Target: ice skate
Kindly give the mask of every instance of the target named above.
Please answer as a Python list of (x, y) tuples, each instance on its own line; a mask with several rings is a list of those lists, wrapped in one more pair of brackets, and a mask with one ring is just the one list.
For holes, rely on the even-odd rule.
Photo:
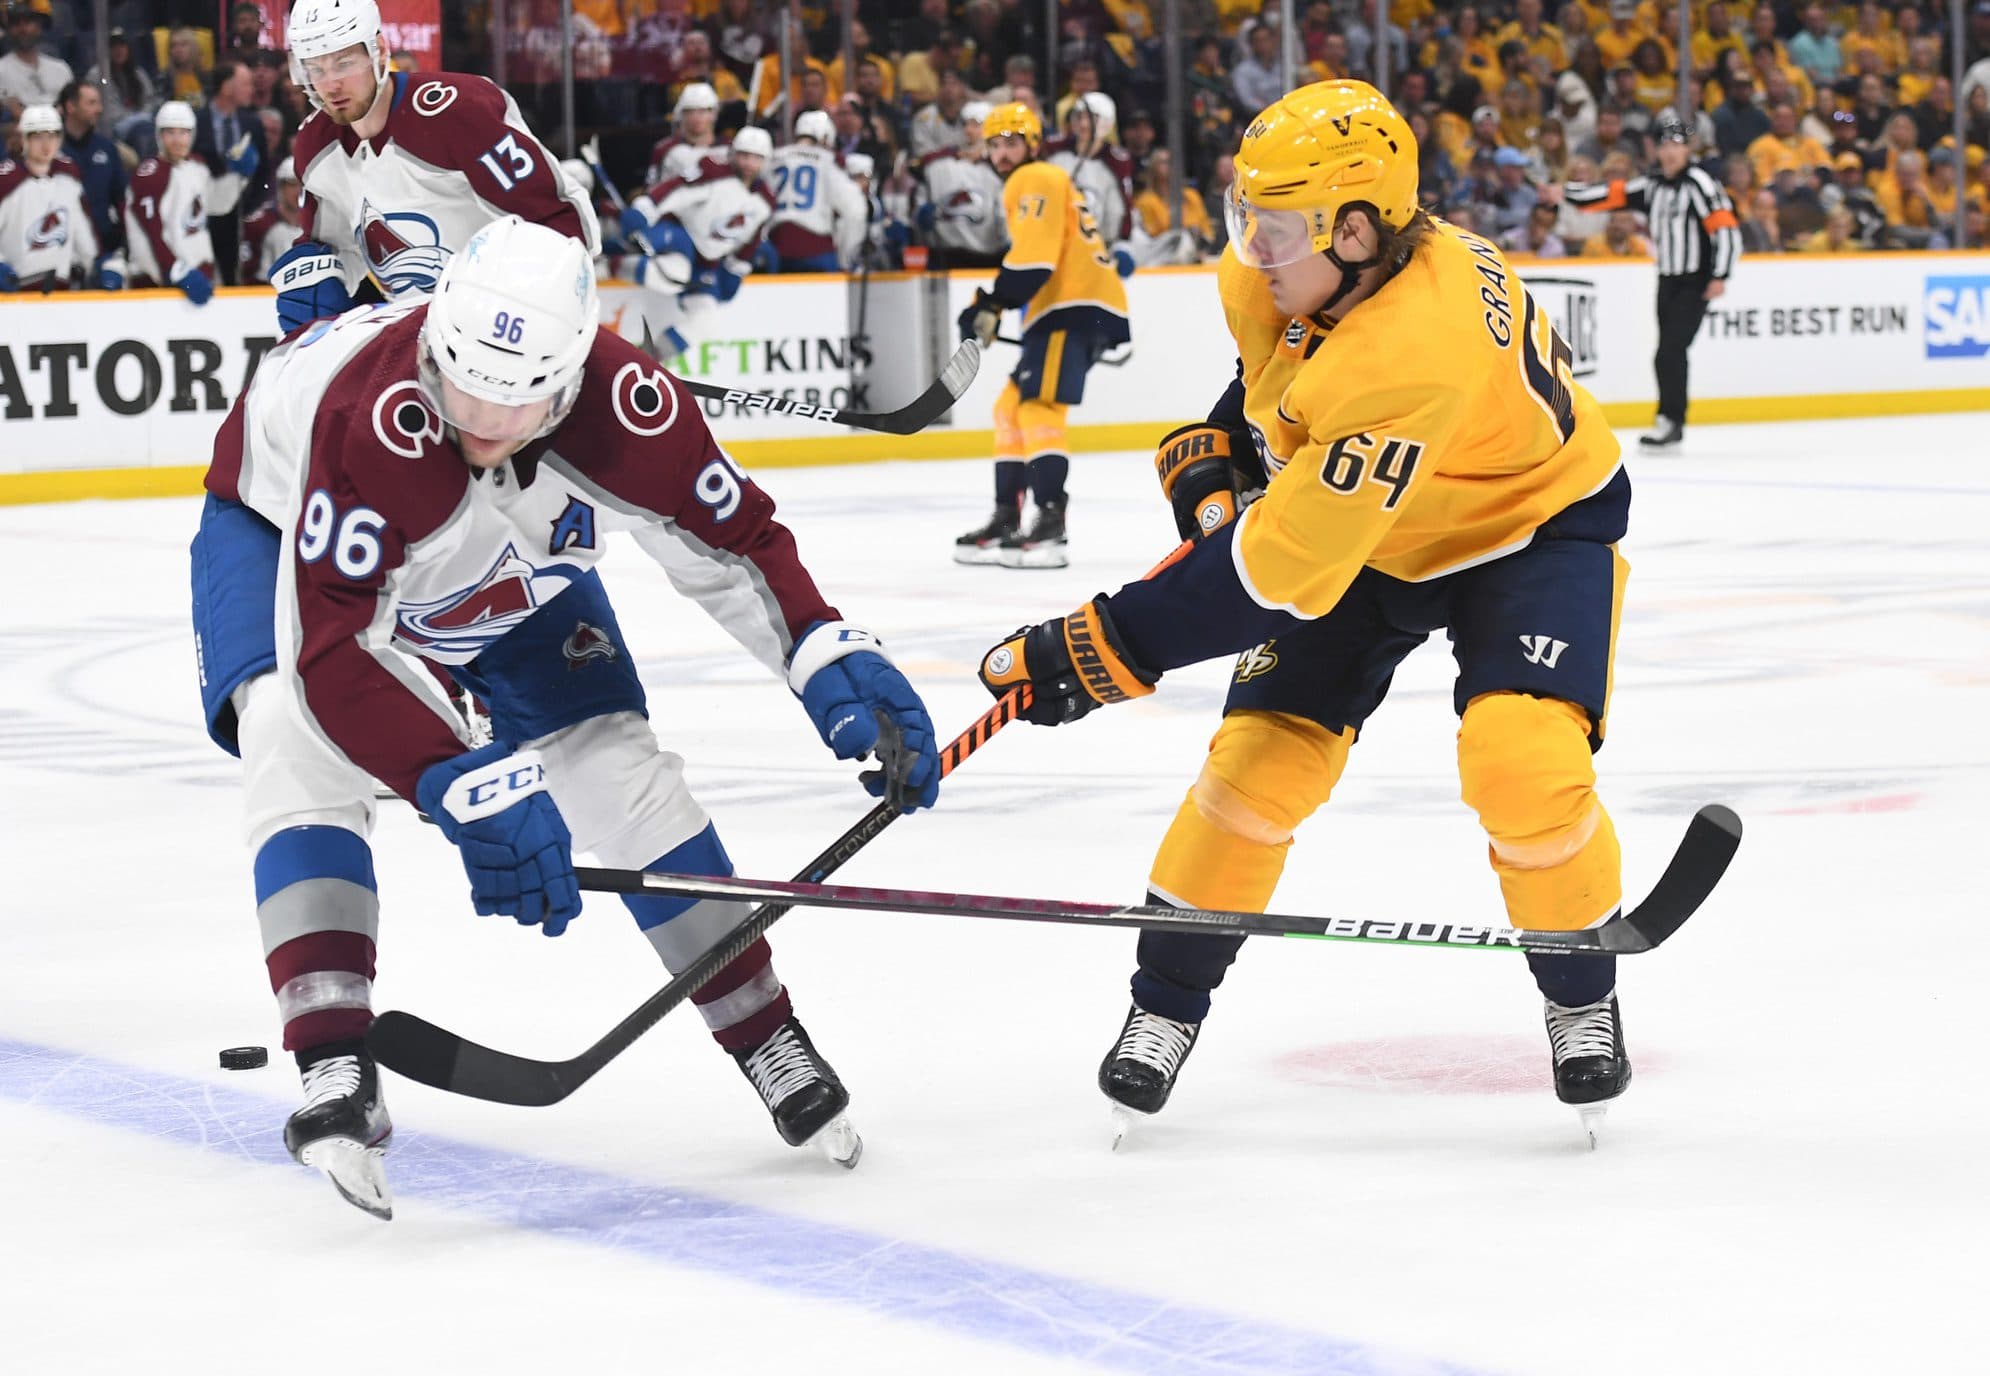
[(1068, 566), (1065, 515), (1067, 503), (1062, 499), (1040, 504), (1028, 530), (1013, 533), (1002, 541), (999, 551), (999, 562), (1007, 568), (1060, 568)]
[(1139, 1117), (1148, 1117), (1158, 1112), (1168, 1100), (1181, 1067), (1199, 1036), (1200, 1023), (1181, 1023), (1146, 1011), (1132, 1004), (1121, 1032), (1099, 1068), (1098, 1081), (1101, 1091), (1112, 1101), (1113, 1147), (1117, 1149)]
[(1625, 1049), (1617, 998), (1614, 992), (1605, 1001), (1569, 1008), (1546, 1000), (1544, 1014), (1552, 1051), (1556, 1093), (1561, 1101), (1576, 1108), (1592, 1150), (1596, 1147), (1608, 1104), (1625, 1091), (1633, 1073)]
[(995, 564), (1001, 562), (1003, 545), (1006, 540), (1020, 534), (1020, 510), (1016, 504), (997, 503), (987, 523), (958, 537), (954, 549), (955, 562), (965, 564)]
[(1676, 447), (1683, 439), (1683, 424), (1668, 417), (1661, 415), (1657, 417), (1652, 431), (1639, 437), (1640, 446), (1647, 449), (1658, 449)]
[(301, 1165), (324, 1172), (344, 1199), (383, 1221), (392, 1218), (392, 1202), (384, 1168), (384, 1153), (393, 1128), (380, 1091), (375, 1062), (358, 1041), (333, 1043), (305, 1053), (300, 1071), (307, 1102), (288, 1119), (284, 1133), (285, 1146)]
[(846, 1116), (850, 1096), (830, 1066), (819, 1056), (798, 1019), (791, 1015), (760, 1047), (731, 1053), (767, 1107), (779, 1134), (790, 1146), (814, 1145), (833, 1162), (847, 1169), (856, 1167), (862, 1151), (862, 1140)]

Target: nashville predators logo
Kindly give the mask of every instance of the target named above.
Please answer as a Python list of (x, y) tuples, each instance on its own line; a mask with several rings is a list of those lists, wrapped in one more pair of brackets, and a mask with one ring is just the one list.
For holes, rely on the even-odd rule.
[(1238, 657), (1234, 673), (1234, 682), (1242, 683), (1269, 672), (1277, 667), (1279, 660), (1272, 648), (1276, 641), (1267, 641), (1244, 652)]

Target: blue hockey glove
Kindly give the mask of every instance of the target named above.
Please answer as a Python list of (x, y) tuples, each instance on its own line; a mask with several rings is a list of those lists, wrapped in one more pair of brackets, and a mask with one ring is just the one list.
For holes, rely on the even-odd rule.
[(754, 271), (769, 274), (779, 273), (780, 255), (771, 243), (762, 241), (756, 248), (751, 258)]
[(343, 280), (341, 265), (337, 255), (323, 242), (301, 240), (273, 263), (268, 280), (277, 293), (276, 306), (280, 330), (285, 336), (313, 320), (334, 317), (351, 308), (353, 303)]
[(1115, 247), (1112, 252), (1116, 274), (1123, 279), (1128, 278), (1134, 274), (1136, 267), (1136, 262), (1131, 252), (1122, 247)]
[(172, 284), (180, 288), (194, 305), (203, 306), (211, 299), (214, 289), (212, 281), (206, 274), (196, 267), (186, 266), (172, 277)]
[(934, 229), (937, 222), (937, 207), (929, 201), (918, 206), (914, 215), (915, 224), (920, 231), (930, 234)]
[(12, 268), (4, 262), (0, 262), (0, 292), (12, 292), (18, 288), (19, 281), (18, 276)]
[(105, 254), (96, 265), (97, 286), (102, 290), (115, 291), (124, 289), (126, 282), (126, 264), (119, 254)]
[(254, 173), (260, 162), (260, 154), (252, 135), (244, 133), (226, 153), (225, 158), (229, 170), (245, 179)]
[(900, 671), (883, 655), (881, 643), (869, 632), (841, 621), (816, 623), (800, 639), (789, 658), (788, 679), (823, 739), (839, 759), (858, 759), (874, 753), (880, 767), (860, 776), (867, 791), (906, 812), (936, 804), (941, 772), (932, 724), (923, 703)]
[(471, 885), (474, 909), (479, 913), (510, 915), (521, 925), (539, 925), (548, 937), (560, 935), (580, 910), (580, 899), (572, 861), (570, 832), (545, 785), (543, 766), (537, 751), (513, 752), (507, 744), (495, 743), (428, 767), (417, 781), (417, 804), (459, 849)]
[(691, 284), (686, 290), (688, 294), (707, 294), (722, 303), (732, 300), (741, 286), (742, 278), (740, 274), (724, 266), (712, 265), (696, 268), (692, 275)]
[(643, 235), (650, 227), (650, 220), (641, 212), (631, 207), (622, 209), (619, 216), (619, 226), (624, 238), (632, 238)]

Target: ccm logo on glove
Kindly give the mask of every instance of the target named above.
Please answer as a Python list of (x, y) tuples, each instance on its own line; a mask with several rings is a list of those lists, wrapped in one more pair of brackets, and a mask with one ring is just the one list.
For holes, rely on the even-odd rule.
[(520, 751), (498, 762), (488, 769), (467, 773), (454, 780), (444, 794), (443, 805), (457, 822), (472, 822), (496, 815), (526, 796), (543, 791), (545, 787), (543, 763), (538, 751)]

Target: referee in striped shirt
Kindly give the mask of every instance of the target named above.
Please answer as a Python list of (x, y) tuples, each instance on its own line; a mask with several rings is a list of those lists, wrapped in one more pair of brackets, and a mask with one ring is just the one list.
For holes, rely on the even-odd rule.
[(1659, 405), (1653, 431), (1639, 439), (1642, 446), (1662, 449), (1680, 443), (1687, 409), (1687, 354), (1710, 302), (1721, 296), (1741, 250), (1739, 227), (1732, 203), (1718, 181), (1690, 163), (1689, 136), (1680, 115), (1669, 108), (1658, 113), (1656, 127), (1658, 172), (1604, 185), (1572, 183), (1563, 191), (1567, 201), (1585, 211), (1640, 210), (1646, 213), (1658, 271), (1657, 307), (1658, 345), (1654, 361)]

